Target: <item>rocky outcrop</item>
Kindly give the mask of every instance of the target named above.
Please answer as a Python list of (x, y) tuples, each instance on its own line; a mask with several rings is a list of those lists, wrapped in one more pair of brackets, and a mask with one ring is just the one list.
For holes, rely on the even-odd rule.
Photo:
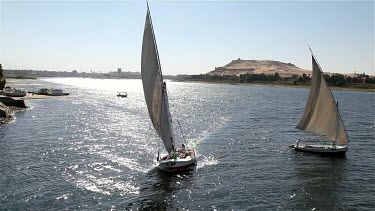
[(0, 118), (9, 118), (11, 115), (11, 111), (7, 106), (0, 102)]
[(5, 105), (9, 107), (23, 108), (27, 108), (26, 104), (25, 104), (24, 100), (20, 99), (15, 99), (10, 97), (4, 96), (0, 96), (0, 102)]
[(281, 76), (285, 77), (289, 77), (293, 75), (311, 74), (311, 71), (297, 67), (291, 63), (286, 63), (278, 61), (268, 60), (246, 60), (238, 59), (232, 61), (226, 65), (222, 67), (217, 67), (212, 71), (207, 74), (212, 75), (221, 75), (219, 76), (228, 75), (236, 75), (238, 76), (242, 74), (275, 74), (276, 72)]

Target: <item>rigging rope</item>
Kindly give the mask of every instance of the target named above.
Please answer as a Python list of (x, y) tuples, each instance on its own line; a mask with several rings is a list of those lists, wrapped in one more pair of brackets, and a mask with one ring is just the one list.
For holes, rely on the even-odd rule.
[(177, 122), (179, 126), (180, 131), (183, 138), (184, 143), (187, 145), (186, 139), (183, 133), (182, 129), (180, 125), (180, 123), (177, 119)]
[[(176, 115), (174, 119), (176, 119), (180, 133), (183, 139), (183, 144), (184, 142), (187, 147), (187, 145), (186, 138), (185, 137), (182, 130), (179, 120)], [(169, 91), (167, 91), (167, 95), (170, 97), (171, 101), (175, 98), (174, 97)], [(173, 120), (172, 123), (174, 122)], [(171, 118), (172, 120), (172, 117)]]

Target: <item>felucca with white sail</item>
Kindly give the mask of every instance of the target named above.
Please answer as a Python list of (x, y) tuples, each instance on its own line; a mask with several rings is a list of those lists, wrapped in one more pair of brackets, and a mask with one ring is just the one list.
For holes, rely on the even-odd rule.
[[(291, 146), (296, 150), (324, 154), (336, 155), (339, 154), (344, 155), (348, 149), (347, 146), (349, 139), (348, 135), (338, 109), (338, 104), (335, 100), (329, 87), (329, 86), (324, 78), (323, 72), (309, 46), (312, 57), (312, 67), (313, 71), (310, 90), (303, 116), (296, 128), (320, 136), (320, 139), (298, 139), (295, 144)], [(333, 144), (301, 144), (300, 141), (331, 141)]]
[(171, 115), (169, 109), (168, 96), (165, 82), (163, 82), (163, 77), (160, 64), (156, 41), (155, 37), (150, 13), (148, 3), (147, 6), (147, 12), (143, 37), (141, 65), (141, 73), (145, 98), (150, 118), (155, 129), (158, 135), (162, 140), (165, 148), (168, 153), (167, 155), (161, 158), (158, 153), (157, 159), (159, 164), (158, 168), (162, 170), (171, 171), (176, 171), (191, 170), (196, 166), (197, 162), (194, 149), (189, 149), (183, 143), (180, 149), (175, 149), (175, 139)]

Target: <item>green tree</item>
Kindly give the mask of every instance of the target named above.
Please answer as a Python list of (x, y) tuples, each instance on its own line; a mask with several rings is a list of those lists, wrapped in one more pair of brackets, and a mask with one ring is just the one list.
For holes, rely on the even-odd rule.
[(279, 73), (275, 72), (275, 76), (274, 74), (275, 78), (275, 80), (278, 81), (282, 78), (280, 77)]
[(352, 83), (352, 78), (349, 76), (346, 77), (346, 81), (348, 84)]
[(3, 71), (1, 63), (0, 65), (0, 90), (4, 90), (2, 89), (5, 87), (6, 81), (4, 77), (3, 79)]
[(3, 76), (3, 71), (1, 63), (0, 65), (0, 77), (2, 80)]

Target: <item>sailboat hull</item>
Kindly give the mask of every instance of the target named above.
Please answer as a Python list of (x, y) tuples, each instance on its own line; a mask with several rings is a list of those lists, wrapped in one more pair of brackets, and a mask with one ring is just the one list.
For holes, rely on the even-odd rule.
[(197, 164), (197, 161), (195, 157), (192, 157), (188, 156), (188, 157), (182, 159), (178, 158), (176, 159), (171, 158), (171, 159), (160, 160), (159, 162), (158, 169), (165, 171), (171, 172), (182, 171), (187, 171), (194, 170)]
[(346, 152), (348, 148), (346, 147), (348, 146), (337, 146), (333, 147), (332, 145), (310, 145), (296, 146), (292, 145), (291, 147), (295, 149), (297, 151), (307, 152), (319, 154), (330, 155), (336, 156), (345, 155)]

